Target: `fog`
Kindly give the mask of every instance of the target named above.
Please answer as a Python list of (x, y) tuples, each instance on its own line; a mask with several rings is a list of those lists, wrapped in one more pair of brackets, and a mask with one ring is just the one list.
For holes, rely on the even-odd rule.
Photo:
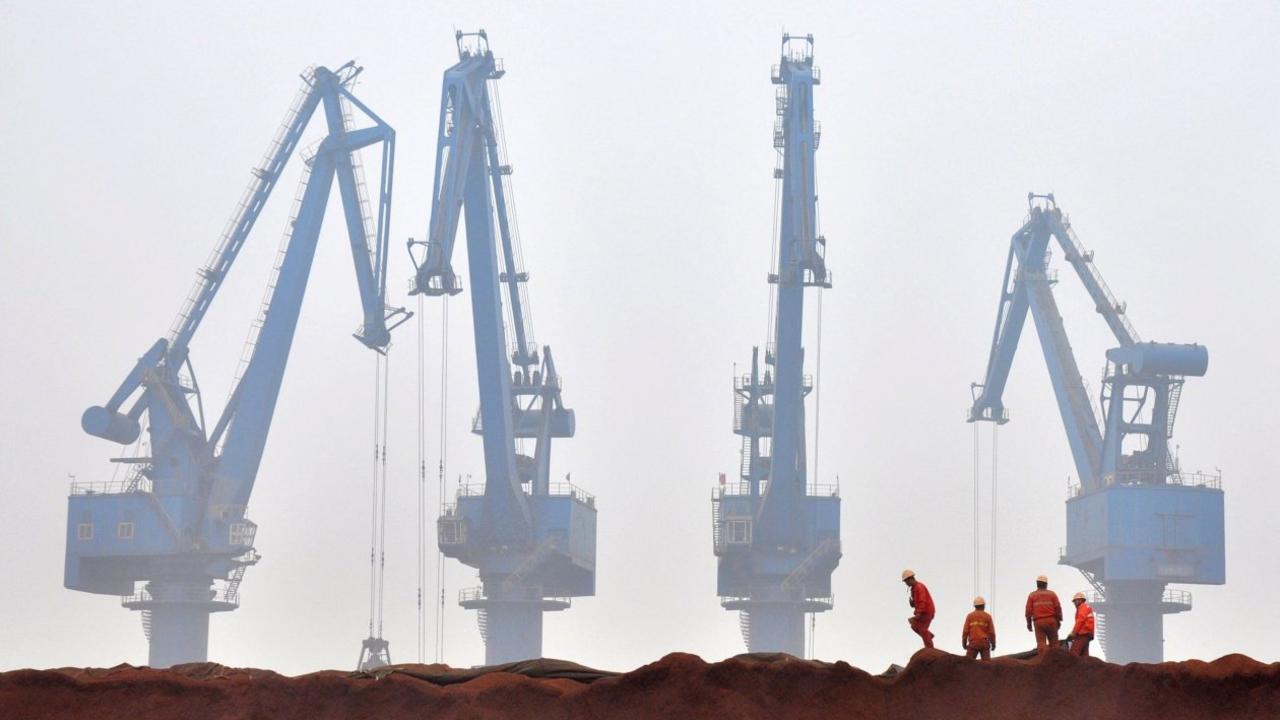
[[(834, 576), (835, 611), (817, 617), (815, 655), (878, 670), (917, 649), (899, 571), (914, 567), (938, 603), (938, 645), (954, 652), (973, 591), (991, 593), (984, 477), (980, 586), (973, 587), (973, 428), (964, 421), (970, 386), (984, 371), (1008, 241), (1026, 213), (1026, 192), (1053, 192), (1145, 339), (1207, 345), (1209, 374), (1187, 380), (1174, 441), (1186, 470), (1221, 468), (1226, 496), (1227, 585), (1193, 586), (1194, 610), (1165, 619), (1166, 658), (1211, 658), (1234, 651), (1280, 661), (1272, 598), (1280, 592), (1272, 526), (1280, 496), (1269, 446), (1280, 430), (1274, 311), (1280, 218), (1272, 211), (1280, 174), (1280, 6), (1274, 3), (495, 3), (0, 3), (0, 57), (7, 109), (0, 117), (0, 306), (7, 325), (0, 365), (0, 568), (10, 587), (0, 597), (0, 669), (146, 662), (140, 619), (112, 598), (62, 588), (68, 479), (109, 479), (119, 448), (80, 431), (80, 412), (106, 400), (145, 349), (165, 332), (309, 65), (363, 64), (357, 95), (398, 131), (389, 301), (410, 305), (405, 237), (423, 237), (429, 214), (441, 72), (456, 60), (453, 30), (483, 27), (509, 72), (499, 82), (537, 338), (553, 347), (578, 436), (557, 443), (551, 469), (598, 496), (598, 594), (546, 619), (544, 654), (621, 670), (679, 649), (716, 659), (743, 652), (736, 615), (718, 607), (708, 496), (719, 472), (736, 473), (740, 438), (732, 434), (732, 371), (766, 340), (774, 166), (772, 65), (782, 31), (815, 33), (816, 113), (823, 127), (816, 177), (834, 287), (823, 296), (820, 402), (807, 406), (819, 481), (842, 485), (844, 557)], [(337, 200), (328, 215), (250, 512), (264, 560), (244, 578), (241, 609), (211, 620), (210, 659), (291, 673), (354, 666), (366, 630), (373, 354), (350, 337), (361, 316)], [(1039, 348), (1026, 333), (1005, 396), (1013, 420), (999, 430), (997, 567), (991, 604), (1004, 650), (1032, 645), (1021, 619), (1022, 602), (1040, 572), (1065, 596), (1086, 586), (1076, 569), (1057, 565), (1072, 461)], [(416, 661), (416, 330), (397, 328), (390, 361), (389, 494), (385, 632), (394, 661)], [(300, 171), (292, 162), (192, 346), (206, 399), (220, 413), (250, 321), (256, 315)], [(468, 301), (449, 304), (448, 476), (483, 476), (481, 443), (468, 432), (477, 401)], [(1084, 376), (1096, 387), (1110, 335), (1075, 279), (1065, 272), (1056, 292)], [(456, 590), (476, 583), (473, 569), (445, 564), (444, 661), (467, 666), (484, 658), (474, 613), (455, 605)], [(439, 461), (441, 302), (426, 304), (427, 465)], [(807, 372), (816, 372), (817, 336), (809, 315)], [(983, 427), (983, 463), (990, 463), (990, 429)]]

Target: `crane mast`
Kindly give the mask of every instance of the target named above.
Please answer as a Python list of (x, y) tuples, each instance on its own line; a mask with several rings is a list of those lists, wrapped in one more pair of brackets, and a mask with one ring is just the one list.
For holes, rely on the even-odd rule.
[(841, 557), (839, 534), (839, 500), (837, 488), (808, 483), (804, 399), (813, 389), (812, 378), (804, 373), (803, 329), (805, 289), (832, 286), (825, 259), (826, 239), (818, 234), (814, 160), (821, 134), (813, 112), (813, 91), (821, 77), (813, 62), (813, 36), (783, 35), (780, 62), (771, 71), (777, 94), (774, 146), (780, 155), (775, 177), (781, 187), (777, 266), (768, 278), (776, 295), (771, 341), (766, 347), (762, 365), (758, 346), (753, 351), (750, 374), (735, 378), (735, 433), (743, 437), (740, 480), (732, 486), (724, 482), (713, 494), (713, 547), (718, 558), (718, 590), (723, 608), (739, 611), (745, 643), (751, 652), (782, 652), (804, 656), (804, 614), (832, 609), (830, 578)]
[[(1208, 351), (1201, 345), (1143, 342), (1094, 263), (1092, 252), (1085, 251), (1053, 196), (1028, 194), (1029, 215), (1011, 240), (986, 373), (982, 383), (974, 383), (969, 422), (1008, 422), (1003, 394), (1028, 310), (1032, 315), (1078, 476), (1067, 503), (1067, 543), (1058, 561), (1079, 569), (1096, 589), (1094, 606), (1106, 627), (1101, 643), (1110, 661), (1160, 662), (1163, 657), (1163, 615), (1191, 610), (1190, 593), (1167, 588), (1168, 583), (1221, 584), (1225, 582), (1223, 494), (1220, 475), (1184, 472), (1169, 447), (1185, 376), (1204, 376), (1208, 363)], [(1058, 277), (1048, 264), (1055, 241), (1119, 344), (1108, 352), (1097, 413), (1073, 353), (1053, 292)]]
[(595, 498), (567, 482), (550, 482), (551, 440), (575, 435), (575, 414), (562, 403), (560, 379), (549, 346), (538, 347), (534, 342), (525, 282), (529, 276), (520, 264), (519, 244), (509, 211), (511, 166), (507, 162), (493, 94), (505, 71), (490, 49), (485, 31), (455, 34), (459, 61), (444, 72), (432, 208), (426, 240), (408, 243), (416, 271), (412, 293), (433, 296), (458, 294), (462, 288), (451, 263), (459, 222), (464, 220), (480, 406), (471, 430), (482, 437), (485, 468), (484, 486), (463, 485), (436, 525), (441, 553), (477, 569), (482, 585), (460, 592), (459, 605), (477, 611), (487, 665), (541, 657), (543, 612), (568, 609), (571, 597), (594, 595), (596, 515)]
[[(149, 643), (149, 664), (155, 668), (207, 659), (209, 614), (236, 609), (245, 569), (260, 559), (253, 545), (257, 526), (245, 515), (278, 398), (326, 207), (336, 178), (343, 207), (362, 306), (362, 324), (354, 337), (379, 353), (390, 343), (390, 331), (410, 314), (385, 305), (385, 280), (395, 132), (350, 92), (362, 69), (349, 62), (334, 71), (319, 66), (302, 74), (303, 84), (215, 249), (167, 337), (155, 341), (105, 405), (88, 408), (81, 421), (88, 434), (126, 445), (139, 438), (144, 416), (151, 456), (113, 459), (133, 466), (124, 481), (74, 483), (69, 500), (65, 584), (69, 589), (122, 596), (124, 608), (141, 611)], [(189, 346), (314, 113), (323, 107), (327, 134), (304, 160), (304, 175), (279, 260), (258, 320), (251, 331), (244, 362), (223, 412), (210, 428), (204, 420), (204, 403), (191, 363)], [(358, 151), (378, 143), (382, 150), (377, 215), (369, 213)], [(353, 106), (371, 123), (366, 127), (353, 127)]]

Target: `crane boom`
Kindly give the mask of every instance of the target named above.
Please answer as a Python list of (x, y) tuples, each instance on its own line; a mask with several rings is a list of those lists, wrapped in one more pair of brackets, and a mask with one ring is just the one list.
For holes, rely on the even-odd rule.
[[(245, 569), (259, 558), (253, 544), (256, 527), (246, 516), (247, 504), (261, 463), (332, 186), (338, 180), (363, 308), (363, 322), (356, 338), (379, 353), (389, 345), (391, 329), (408, 318), (409, 312), (385, 304), (385, 263), (394, 131), (349, 92), (360, 69), (350, 62), (334, 71), (320, 67), (303, 74), (304, 86), (249, 187), (168, 338), (159, 339), (139, 361), (105, 406), (90, 407), (81, 420), (87, 433), (120, 443), (131, 443), (140, 433), (139, 419), (146, 415), (152, 457), (139, 459), (124, 485), (74, 484), (69, 503), (66, 586), (80, 591), (125, 595), (124, 607), (143, 611), (150, 642), (150, 664), (157, 667), (206, 659), (209, 613), (237, 608), (239, 585)], [(324, 107), (328, 132), (305, 163), (302, 187), (268, 293), (246, 349), (248, 358), (214, 427), (204, 426), (202, 399), (189, 356), (189, 345), (293, 150), (318, 107)], [(377, 224), (370, 228), (356, 152), (375, 143), (382, 145), (383, 157)], [(372, 125), (353, 129), (347, 103), (362, 109)], [(126, 414), (119, 410), (140, 389), (139, 397)]]

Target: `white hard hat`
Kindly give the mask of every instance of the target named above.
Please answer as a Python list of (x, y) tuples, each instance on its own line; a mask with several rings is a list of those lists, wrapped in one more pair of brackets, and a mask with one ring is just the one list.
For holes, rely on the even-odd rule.
[(980, 606), (985, 606), (986, 603), (984, 598), (981, 596), (976, 596), (973, 601), (973, 604), (975, 607)]
[(907, 579), (915, 576), (915, 572), (911, 569), (907, 569), (902, 572), (901, 577), (902, 581)]
[(1036, 580), (1037, 582), (1044, 583), (1048, 584), (1048, 577), (1045, 575), (1039, 575)]
[(1082, 592), (1078, 592), (1073, 595), (1072, 600), (1086, 600), (1086, 595)]

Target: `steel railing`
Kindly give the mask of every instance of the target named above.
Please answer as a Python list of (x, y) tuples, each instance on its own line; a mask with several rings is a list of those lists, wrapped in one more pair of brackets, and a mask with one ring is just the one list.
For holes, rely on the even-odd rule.
[(152, 489), (152, 481), (144, 477), (136, 478), (131, 475), (123, 479), (106, 481), (77, 481), (72, 483), (70, 492), (72, 496), (82, 495), (101, 495), (139, 493), (149, 493)]
[[(569, 482), (561, 481), (549, 484), (548, 496), (559, 497), (570, 497), (590, 506), (594, 507), (596, 499), (594, 495)], [(477, 497), (485, 495), (485, 483), (466, 483), (458, 486), (456, 494), (457, 498), (468, 497)]]

